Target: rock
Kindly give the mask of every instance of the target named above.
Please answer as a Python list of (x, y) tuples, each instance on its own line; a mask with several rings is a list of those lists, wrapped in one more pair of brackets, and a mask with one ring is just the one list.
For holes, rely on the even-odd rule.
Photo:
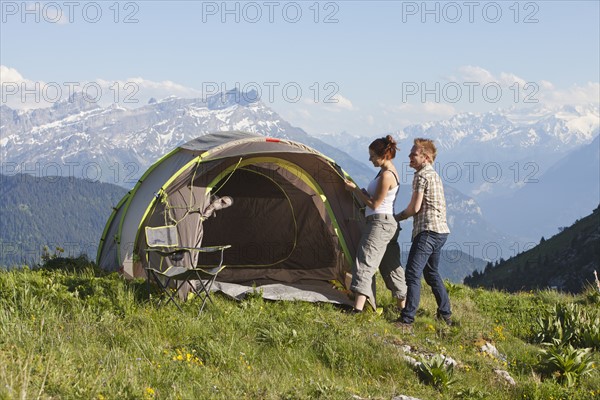
[(441, 355), (444, 359), (444, 364), (447, 365), (451, 365), (452, 367), (456, 367), (458, 366), (458, 362), (452, 358), (448, 356), (442, 355)]
[(483, 352), (493, 356), (493, 357), (498, 358), (500, 354), (497, 349), (494, 345), (488, 342), (487, 342), (482, 346), (481, 346), (480, 350)]
[(498, 369), (494, 369), (494, 371), (497, 375), (501, 377), (512, 386), (515, 386), (516, 384), (515, 380), (513, 379), (507, 371)]
[(502, 361), (506, 361), (506, 356), (500, 353), (494, 345), (488, 342), (486, 342), (480, 349), (481, 351), (490, 355), (497, 359), (498, 359)]
[(404, 358), (403, 359), (414, 368), (418, 367), (421, 363), (416, 360), (415, 358), (406, 355), (402, 357)]

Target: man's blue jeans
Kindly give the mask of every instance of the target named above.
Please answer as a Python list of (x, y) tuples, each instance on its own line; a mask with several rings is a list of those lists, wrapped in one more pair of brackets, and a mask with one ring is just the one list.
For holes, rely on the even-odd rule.
[(451, 310), (450, 301), (443, 281), (438, 271), (439, 262), (441, 254), (441, 249), (448, 237), (447, 233), (442, 234), (430, 231), (423, 231), (414, 238), (411, 247), (405, 271), (407, 290), (406, 304), (401, 314), (400, 320), (405, 323), (410, 323), (414, 322), (415, 315), (419, 306), (421, 285), (421, 275), (423, 274), (426, 282), (431, 287), (437, 302), (438, 308), (437, 312), (440, 317), (449, 318), (451, 314)]

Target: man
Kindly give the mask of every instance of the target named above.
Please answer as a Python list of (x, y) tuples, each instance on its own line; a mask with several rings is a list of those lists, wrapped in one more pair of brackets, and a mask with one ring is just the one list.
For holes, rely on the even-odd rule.
[(409, 155), (411, 168), (415, 169), (412, 187), (413, 192), (409, 205), (401, 212), (393, 217), (398, 221), (413, 217), (412, 243), (405, 272), (407, 289), (406, 305), (396, 323), (399, 327), (410, 328), (420, 303), (421, 277), (422, 273), (427, 283), (431, 288), (438, 304), (437, 317), (451, 326), (451, 304), (444, 283), (438, 271), (441, 249), (450, 233), (446, 220), (446, 206), (442, 181), (432, 165), (437, 155), (437, 150), (432, 140), (419, 138), (414, 140), (414, 144)]

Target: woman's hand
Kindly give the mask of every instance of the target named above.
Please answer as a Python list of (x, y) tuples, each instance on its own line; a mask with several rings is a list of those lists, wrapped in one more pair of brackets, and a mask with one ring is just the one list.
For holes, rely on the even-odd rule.
[(345, 179), (345, 189), (348, 191), (353, 192), (357, 187), (355, 183), (347, 179)]

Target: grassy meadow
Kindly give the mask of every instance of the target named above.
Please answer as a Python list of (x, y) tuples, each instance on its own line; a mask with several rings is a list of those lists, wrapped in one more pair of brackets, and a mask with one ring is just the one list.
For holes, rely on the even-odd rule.
[[(548, 290), (511, 294), (447, 283), (457, 326), (449, 327), (435, 320), (435, 301), (428, 286), (422, 292), (421, 309), (412, 332), (402, 331), (391, 323), (399, 316), (382, 282), (378, 282), (380, 310), (357, 315), (347, 314), (331, 304), (265, 301), (256, 293), (239, 302), (217, 294), (199, 317), (197, 298), (186, 302), (181, 313), (173, 305), (157, 308), (154, 300), (148, 301), (147, 285), (142, 281), (125, 281), (116, 274), (104, 274), (84, 259), (54, 259), (40, 269), (18, 268), (0, 272), (0, 399), (376, 399), (390, 400), (403, 394), (420, 399), (600, 399), (600, 330), (600, 294), (593, 287), (576, 297)], [(494, 370), (504, 370), (515, 380), (511, 383)], [(481, 351), (486, 345), (498, 351)]]

